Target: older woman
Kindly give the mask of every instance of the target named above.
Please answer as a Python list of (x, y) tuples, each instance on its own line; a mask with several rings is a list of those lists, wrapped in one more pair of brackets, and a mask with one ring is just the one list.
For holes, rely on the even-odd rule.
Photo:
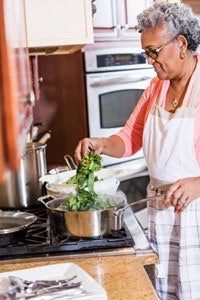
[(200, 56), (195, 52), (200, 42), (200, 25), (198, 19), (193, 15), (189, 6), (177, 3), (158, 2), (138, 16), (138, 30), (141, 34), (141, 43), (144, 50), (143, 54), (154, 69), (157, 75), (145, 91), (123, 129), (117, 134), (109, 137), (85, 139), (80, 141), (75, 151), (75, 160), (80, 160), (81, 156), (88, 151), (89, 142), (93, 144), (96, 153), (102, 153), (116, 157), (132, 155), (142, 147), (147, 162), (150, 178), (150, 185), (148, 189), (148, 195), (152, 195), (153, 191), (152, 186), (162, 189), (165, 194), (164, 198), (156, 198), (148, 204), (149, 219), (149, 240), (154, 251), (158, 254), (160, 265), (163, 269), (161, 278), (157, 278), (157, 291), (160, 298), (168, 300), (176, 299), (185, 300), (200, 299), (200, 167)]

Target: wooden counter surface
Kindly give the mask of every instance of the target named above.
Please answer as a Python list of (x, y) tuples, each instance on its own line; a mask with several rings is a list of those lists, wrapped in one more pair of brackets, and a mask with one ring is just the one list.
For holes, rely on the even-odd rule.
[(57, 258), (50, 259), (46, 258), (42, 258), (33, 262), (23, 262), (25, 261), (15, 263), (11, 262), (2, 262), (0, 265), (0, 272), (4, 272), (9, 271), (35, 267), (52, 264), (71, 262), (77, 264), (95, 279), (99, 284), (103, 286), (106, 291), (108, 296), (108, 300), (154, 300), (158, 299), (150, 280), (143, 266), (150, 264), (154, 264), (158, 261), (156, 255), (152, 253), (153, 254), (141, 255), (126, 255), (90, 257), (88, 258), (67, 258), (67, 256), (61, 259)]

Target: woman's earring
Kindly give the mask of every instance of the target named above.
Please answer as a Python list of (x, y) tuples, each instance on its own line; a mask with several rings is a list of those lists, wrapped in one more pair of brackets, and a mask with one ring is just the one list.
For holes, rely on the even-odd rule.
[(180, 59), (186, 59), (186, 53), (184, 52), (180, 52)]

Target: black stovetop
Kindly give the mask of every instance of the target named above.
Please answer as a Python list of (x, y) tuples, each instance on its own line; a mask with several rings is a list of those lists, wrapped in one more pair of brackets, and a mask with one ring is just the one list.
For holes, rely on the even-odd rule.
[(49, 225), (49, 220), (47, 210), (44, 206), (40, 207), (30, 208), (22, 211), (29, 212), (35, 214), (37, 218), (36, 222), (31, 225), (28, 229), (25, 238), (16, 243), (5, 246), (0, 246), (0, 260), (10, 259), (42, 257), (64, 255), (79, 253), (82, 254), (91, 251), (95, 250), (99, 250), (119, 248), (132, 247), (134, 246), (134, 242), (131, 235), (126, 226), (123, 227), (120, 231), (116, 231), (109, 234), (96, 239), (79, 238), (67, 237), (58, 237), (54, 236), (52, 231)]

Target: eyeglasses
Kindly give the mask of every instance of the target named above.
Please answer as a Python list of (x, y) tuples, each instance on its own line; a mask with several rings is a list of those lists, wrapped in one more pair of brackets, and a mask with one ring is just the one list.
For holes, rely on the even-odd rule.
[(143, 52), (141, 52), (141, 54), (146, 60), (149, 57), (154, 59), (158, 58), (158, 56), (161, 50), (165, 47), (171, 43), (175, 40), (177, 36), (173, 37), (173, 38), (169, 40), (161, 46), (157, 48), (153, 49), (149, 49)]

